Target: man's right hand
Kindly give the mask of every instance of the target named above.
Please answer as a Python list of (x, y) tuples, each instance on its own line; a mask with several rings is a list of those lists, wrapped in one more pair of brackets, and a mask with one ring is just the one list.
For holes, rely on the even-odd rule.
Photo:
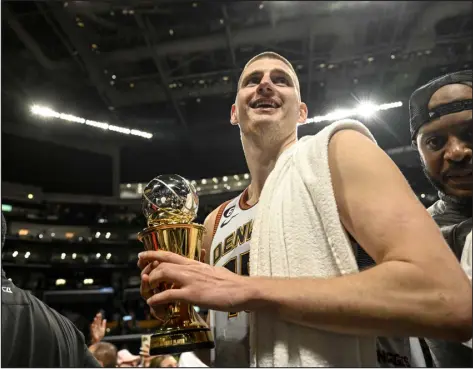
[[(159, 264), (159, 262), (155, 261), (152, 263), (144, 264), (140, 259), (138, 262), (138, 266), (141, 270), (141, 276), (140, 293), (143, 299), (147, 300), (156, 293), (157, 293), (156, 289), (151, 289), (149, 282), (149, 275), (153, 269), (155, 269)], [(153, 317), (161, 321), (164, 321), (166, 317), (166, 305), (160, 305), (156, 306), (150, 307), (150, 312)], [(205, 248), (201, 252), (200, 262), (204, 262), (206, 254)]]
[[(140, 293), (142, 297), (146, 300), (154, 295), (155, 291), (150, 287), (149, 282), (149, 273), (160, 264), (156, 261), (145, 265), (139, 263), (138, 261), (138, 266), (142, 269), (141, 274), (141, 278)], [(153, 317), (158, 320), (163, 321), (165, 318), (165, 305), (156, 306), (150, 307), (150, 312)]]

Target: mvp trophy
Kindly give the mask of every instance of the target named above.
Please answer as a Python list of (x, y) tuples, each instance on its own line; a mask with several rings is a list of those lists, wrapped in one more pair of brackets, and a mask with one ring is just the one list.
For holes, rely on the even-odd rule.
[[(147, 220), (148, 227), (138, 234), (138, 239), (143, 243), (146, 250), (162, 250), (172, 252), (194, 260), (200, 260), (202, 241), (204, 230), (204, 226), (191, 222), (196, 216), (198, 208), (198, 197), (194, 188), (189, 181), (178, 175), (160, 175), (148, 183), (143, 192), (142, 201), (143, 213)], [(210, 329), (197, 313), (192, 305), (181, 302), (176, 302), (163, 307), (165, 313), (158, 331), (151, 335), (150, 342), (150, 355), (158, 355), (180, 353), (205, 348), (209, 349), (214, 348), (214, 343)], [(157, 290), (161, 291), (174, 287), (166, 283), (162, 283)]]

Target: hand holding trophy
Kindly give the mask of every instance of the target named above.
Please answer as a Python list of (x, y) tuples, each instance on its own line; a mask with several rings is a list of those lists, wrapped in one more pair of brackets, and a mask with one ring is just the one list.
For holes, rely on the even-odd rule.
[[(178, 175), (160, 175), (148, 183), (143, 192), (142, 201), (142, 208), (148, 227), (138, 234), (138, 239), (143, 243), (146, 250), (153, 251), (163, 250), (175, 253), (193, 260), (200, 260), (204, 226), (192, 222), (197, 215), (198, 205), (198, 197), (194, 188), (189, 181)], [(175, 302), (165, 307), (165, 317), (157, 332), (150, 337), (150, 355), (158, 355), (180, 353), (205, 348), (209, 349), (214, 347), (214, 342), (209, 328), (203, 320), (196, 312), (192, 305), (180, 302)], [(159, 287), (161, 291), (175, 287), (163, 282)]]

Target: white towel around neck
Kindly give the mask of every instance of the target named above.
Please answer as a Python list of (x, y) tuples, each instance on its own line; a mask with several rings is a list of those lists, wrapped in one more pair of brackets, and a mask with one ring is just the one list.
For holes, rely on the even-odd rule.
[[(333, 134), (342, 129), (351, 129), (362, 133), (374, 141), (373, 137), (365, 126), (354, 120), (342, 120), (332, 124), (313, 136), (304, 137), (282, 154), (266, 181), (260, 198), (252, 235), (250, 257), (250, 275), (272, 277), (303, 277), (330, 278), (358, 272), (356, 260), (348, 237), (340, 221), (332, 186), (328, 160), (328, 144)], [(272, 314), (256, 312), (251, 314), (250, 327), (251, 365), (258, 367), (343, 367), (347, 366), (362, 367), (373, 367), (377, 366), (375, 337), (364, 337), (332, 333), (285, 322)]]

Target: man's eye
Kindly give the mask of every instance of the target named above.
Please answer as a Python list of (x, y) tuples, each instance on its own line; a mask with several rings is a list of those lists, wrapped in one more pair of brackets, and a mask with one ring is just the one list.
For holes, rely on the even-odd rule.
[(429, 149), (433, 151), (436, 151), (442, 148), (445, 143), (445, 139), (441, 137), (437, 136), (432, 136), (434, 137), (431, 137), (426, 140), (426, 144)]
[(288, 85), (288, 81), (287, 78), (286, 78), (282, 76), (278, 77), (277, 76), (274, 80), (274, 83), (277, 84), (281, 84)]
[(258, 77), (253, 77), (249, 78), (246, 82), (247, 87), (249, 85), (254, 85), (259, 83), (259, 81)]

